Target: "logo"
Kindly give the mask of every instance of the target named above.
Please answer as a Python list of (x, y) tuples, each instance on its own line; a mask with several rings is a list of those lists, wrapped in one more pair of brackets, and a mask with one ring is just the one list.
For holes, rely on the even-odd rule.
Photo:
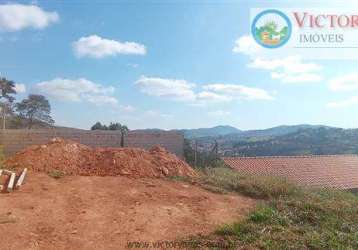
[(290, 38), (292, 31), (292, 25), (290, 20), (283, 12), (273, 9), (269, 9), (271, 10), (266, 10), (258, 14), (254, 19), (252, 23), (251, 30), (253, 36), (257, 43), (266, 48), (277, 48), (283, 46)]

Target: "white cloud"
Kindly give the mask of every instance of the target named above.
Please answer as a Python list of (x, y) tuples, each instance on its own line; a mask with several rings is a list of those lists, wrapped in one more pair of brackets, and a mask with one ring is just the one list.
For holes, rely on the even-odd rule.
[(233, 52), (243, 54), (249, 56), (251, 61), (248, 65), (248, 67), (257, 69), (264, 70), (271, 72), (271, 78), (279, 80), (285, 83), (312, 82), (318, 82), (322, 80), (321, 71), (323, 67), (320, 64), (304, 62), (301, 57), (297, 56), (287, 56), (279, 57), (275, 56), (268, 59), (266, 57), (265, 52), (262, 47), (257, 44), (252, 37), (248, 35), (244, 35), (237, 39), (233, 48)]
[(328, 103), (327, 106), (327, 107), (334, 108), (341, 108), (353, 106), (358, 105), (358, 96), (354, 96), (350, 98), (345, 100), (333, 102)]
[(80, 57), (84, 57), (86, 56), (96, 58), (102, 58), (108, 56), (112, 56), (124, 54), (145, 55), (146, 53), (146, 47), (141, 44), (133, 42), (123, 42), (102, 38), (96, 35), (92, 35), (87, 37), (82, 37), (77, 41), (73, 43), (73, 48), (76, 55)]
[(212, 111), (208, 112), (209, 117), (210, 116), (219, 117), (227, 116), (231, 114), (232, 113), (228, 111), (218, 110), (216, 111)]
[(245, 54), (250, 56), (254, 56), (258, 54), (262, 51), (262, 47), (259, 46), (250, 35), (245, 35), (243, 36), (242, 36), (235, 41), (235, 44), (233, 50), (234, 53), (238, 53)]
[[(340, 91), (351, 92), (358, 91), (358, 73), (349, 73), (351, 74), (346, 74), (342, 76), (335, 78), (330, 81), (329, 82), (329, 88), (333, 91)], [(356, 95), (355, 95), (344, 100), (331, 102), (327, 104), (327, 107), (336, 108), (341, 108), (353, 106), (358, 106), (358, 96)]]
[(271, 71), (271, 77), (274, 79), (278, 79), (285, 83), (308, 82), (317, 82), (322, 80), (322, 76), (319, 74), (323, 67), (315, 63), (304, 63), (300, 57), (296, 56), (291, 56), (279, 59), (265, 59), (257, 58), (252, 61), (248, 66), (251, 68), (253, 68)]
[(258, 58), (253, 61), (249, 66), (255, 68), (270, 70), (278, 70), (282, 69), (285, 72), (296, 74), (319, 71), (323, 68), (319, 65), (314, 63), (303, 63), (300, 57), (296, 56), (291, 56), (286, 58), (278, 59), (266, 60)]
[(151, 96), (166, 97), (181, 101), (191, 101), (195, 99), (195, 95), (193, 89), (194, 85), (184, 80), (170, 79), (159, 78), (153, 77), (148, 77), (142, 76), (134, 83), (139, 87), (142, 92)]
[(96, 105), (99, 105), (108, 104), (114, 105), (118, 104), (118, 100), (114, 97), (106, 95), (99, 95), (87, 94), (83, 96), (85, 100)]
[(208, 91), (201, 91), (203, 92), (199, 92), (196, 97), (198, 101), (203, 101), (203, 102), (207, 101), (214, 102), (227, 102), (232, 100), (232, 97), (225, 95), (223, 95)]
[(24, 84), (15, 84), (15, 89), (16, 93), (20, 93), (19, 94), (27, 92), (26, 91), (26, 85)]
[[(140, 89), (144, 93), (151, 96), (164, 97), (178, 101), (185, 101), (192, 105), (203, 105), (208, 103), (227, 102), (237, 99), (256, 100), (274, 100), (273, 96), (269, 94), (266, 90), (258, 88), (254, 88), (241, 85), (231, 84), (211, 84), (200, 86), (197, 84), (191, 83), (185, 80), (169, 79), (148, 77), (142, 76), (135, 83)], [(201, 90), (195, 90), (199, 88)]]
[(21, 30), (27, 28), (42, 29), (46, 27), (52, 23), (56, 23), (59, 19), (59, 15), (55, 12), (48, 12), (35, 5), (11, 4), (2, 4), (0, 7), (0, 30), (7, 31), (16, 31)]
[(350, 73), (352, 74), (347, 74), (343, 76), (339, 77), (336, 78), (330, 81), (329, 84), (330, 89), (334, 91), (347, 91), (358, 90), (358, 73)]
[(273, 100), (274, 98), (273, 96), (269, 94), (266, 90), (258, 88), (254, 88), (241, 85), (231, 84), (222, 84), (218, 83), (220, 84), (211, 84), (203, 86), (204, 89), (207, 90), (215, 92), (215, 93), (237, 99), (256, 100)]
[(41, 82), (36, 84), (36, 88), (41, 92), (51, 97), (55, 98), (59, 100), (68, 101), (78, 102), (85, 101), (98, 105), (103, 104), (110, 104), (114, 105), (118, 103), (118, 100), (111, 95), (114, 93), (115, 88), (111, 86), (107, 87), (95, 83), (83, 78), (75, 79), (74, 80), (70, 79), (56, 78), (55, 79), (48, 81)]

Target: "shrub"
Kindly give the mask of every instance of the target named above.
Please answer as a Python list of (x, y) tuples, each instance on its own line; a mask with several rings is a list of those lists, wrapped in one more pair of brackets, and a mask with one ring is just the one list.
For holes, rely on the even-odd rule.
[(57, 170), (54, 170), (50, 172), (49, 173), (48, 175), (53, 178), (57, 179), (61, 178), (65, 176), (65, 173), (61, 171)]

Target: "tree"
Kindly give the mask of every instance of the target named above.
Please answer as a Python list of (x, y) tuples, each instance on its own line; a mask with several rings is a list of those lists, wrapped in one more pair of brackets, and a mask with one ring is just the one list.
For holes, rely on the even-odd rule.
[(2, 128), (5, 129), (6, 127), (6, 123), (7, 117), (9, 117), (13, 116), (13, 103), (9, 102), (10, 101), (6, 101), (4, 102), (0, 102), (0, 109), (2, 120)]
[(112, 123), (112, 121), (108, 127), (109, 130), (121, 130), (122, 126), (120, 123)]
[(15, 99), (12, 95), (16, 94), (15, 85), (16, 84), (12, 81), (8, 80), (5, 78), (1, 77), (0, 80), (0, 92), (1, 90), (0, 97), (0, 109), (3, 122), (3, 129), (5, 129), (6, 125), (6, 116), (10, 114), (12, 114), (13, 108), (12, 104)]
[(96, 122), (91, 128), (91, 130), (108, 130), (107, 126), (106, 125), (102, 125), (100, 122)]
[(117, 130), (121, 132), (121, 139), (120, 144), (122, 148), (124, 145), (124, 138), (125, 136), (129, 131), (128, 127), (117, 122), (118, 123), (110, 123), (109, 126), (103, 125), (99, 122), (96, 122), (91, 128), (91, 130), (108, 130), (117, 131)]
[(125, 125), (121, 125), (120, 129), (121, 133), (121, 141), (120, 143), (121, 147), (124, 147), (124, 138), (125, 136), (129, 131), (128, 127)]
[(1, 102), (5, 101), (3, 99), (8, 102), (12, 103), (15, 99), (12, 95), (16, 94), (15, 85), (16, 84), (12, 81), (8, 80), (5, 78), (1, 77), (0, 80), (0, 92), (1, 90), (0, 100)]
[(49, 125), (53, 125), (54, 121), (50, 115), (51, 111), (51, 107), (49, 102), (44, 96), (40, 95), (38, 95), (30, 94), (27, 99), (22, 100), (21, 102), (16, 104), (16, 110), (18, 113), (20, 117), (27, 119), (28, 123), (28, 128), (31, 129), (35, 121), (38, 121), (43, 122)]

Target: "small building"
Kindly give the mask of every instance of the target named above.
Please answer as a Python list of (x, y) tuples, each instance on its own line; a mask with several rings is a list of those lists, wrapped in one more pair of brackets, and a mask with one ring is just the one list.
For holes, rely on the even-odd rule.
[(342, 189), (356, 191), (358, 190), (358, 155), (316, 155), (314, 156), (279, 156), (257, 157), (224, 157), (223, 159), (226, 164), (232, 168), (244, 174), (255, 175), (275, 176), (284, 178), (291, 182), (301, 186), (314, 187), (321, 187)]

